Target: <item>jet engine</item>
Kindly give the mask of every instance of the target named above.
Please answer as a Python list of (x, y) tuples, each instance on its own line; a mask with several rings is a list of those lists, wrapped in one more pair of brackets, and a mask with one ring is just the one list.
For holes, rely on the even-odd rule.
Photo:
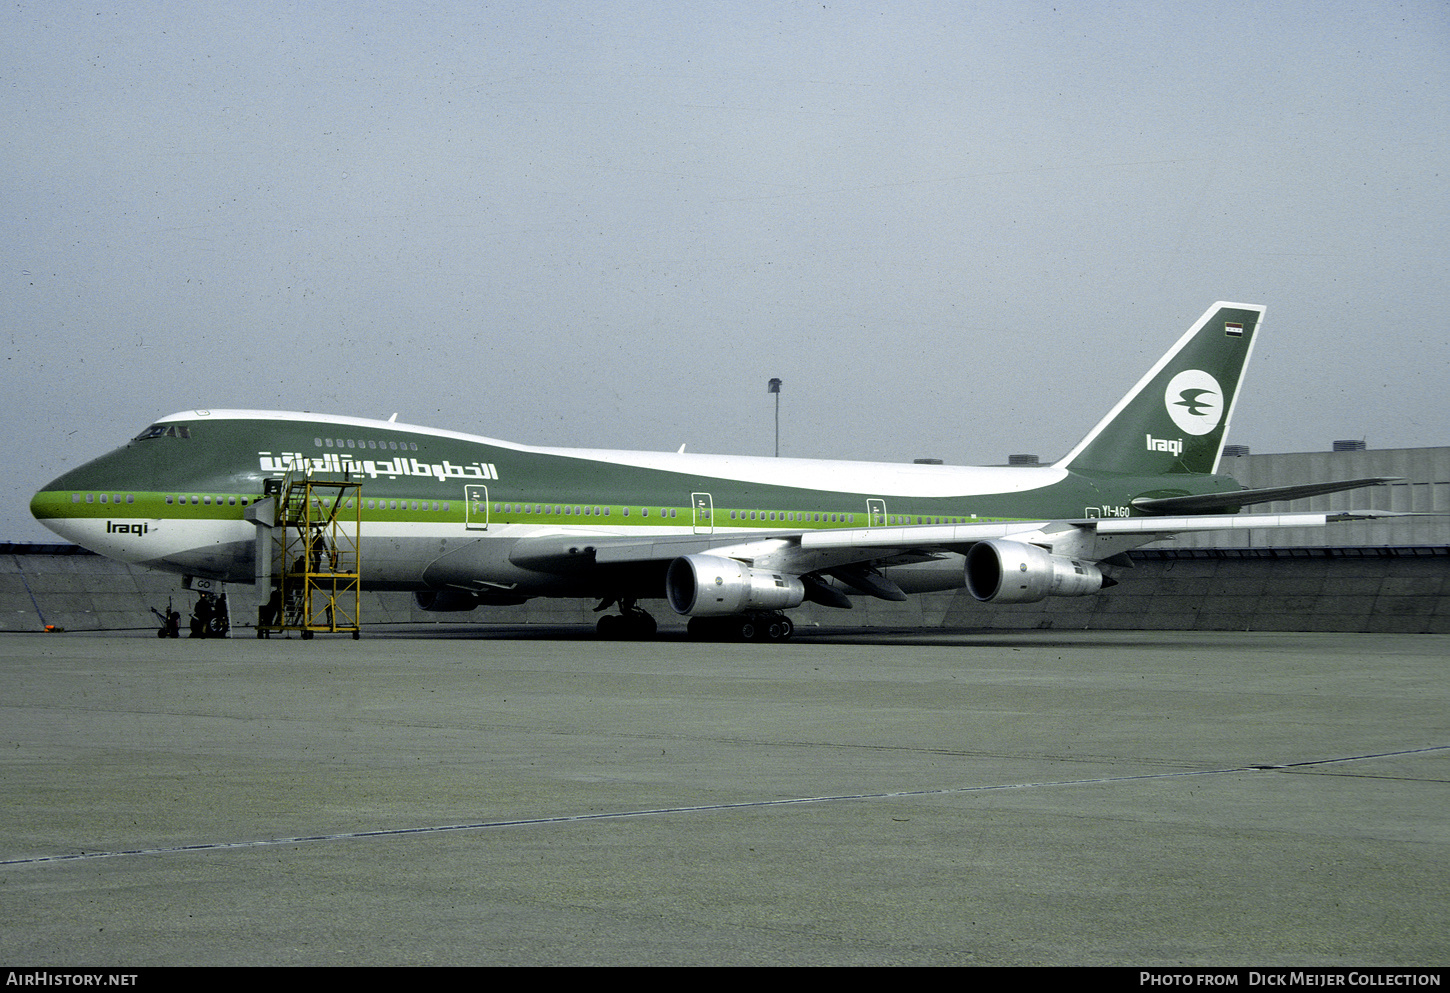
[(1093, 562), (1056, 555), (1038, 546), (1009, 540), (995, 539), (975, 543), (967, 554), (965, 568), (966, 587), (978, 601), (1010, 604), (1037, 602), (1049, 596), (1073, 596), (1094, 594), (1106, 586), (1116, 585)]
[(671, 563), (666, 576), (666, 592), (671, 607), (679, 614), (694, 617), (715, 617), (739, 614), (749, 611), (766, 611), (792, 608), (800, 605), (805, 597), (805, 586), (799, 577), (751, 568), (736, 560), (715, 555), (693, 554), (678, 558)]

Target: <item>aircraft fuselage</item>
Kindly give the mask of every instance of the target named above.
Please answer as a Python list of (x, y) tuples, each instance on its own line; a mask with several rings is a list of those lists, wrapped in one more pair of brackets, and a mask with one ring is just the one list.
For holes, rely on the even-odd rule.
[[(162, 419), (126, 445), (59, 477), (34, 497), (33, 515), (66, 539), (121, 561), (230, 582), (254, 580), (256, 525), (243, 516), (264, 494), (265, 481), (303, 472), (358, 481), (366, 589), (421, 590), (476, 585), (467, 577), (487, 572), (489, 589), (510, 590), (516, 595), (605, 595), (596, 577), (528, 568), (510, 561), (509, 549), (518, 539), (545, 536), (650, 536), (738, 534), (742, 540), (818, 530), (1039, 519), (1130, 516), (1136, 496), (1238, 490), (1231, 477), (1184, 474), (1179, 488), (1160, 475), (1082, 474), (1055, 467), (967, 467), (533, 447), (453, 432), (368, 419), (252, 411), (190, 411)], [(636, 597), (661, 596), (662, 569), (638, 569)]]

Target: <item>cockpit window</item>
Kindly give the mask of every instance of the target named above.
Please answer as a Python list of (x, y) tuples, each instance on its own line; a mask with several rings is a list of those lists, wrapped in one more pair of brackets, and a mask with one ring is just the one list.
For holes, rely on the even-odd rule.
[(190, 439), (190, 432), (187, 426), (156, 424), (149, 427), (132, 440), (141, 441), (162, 437), (172, 437)]

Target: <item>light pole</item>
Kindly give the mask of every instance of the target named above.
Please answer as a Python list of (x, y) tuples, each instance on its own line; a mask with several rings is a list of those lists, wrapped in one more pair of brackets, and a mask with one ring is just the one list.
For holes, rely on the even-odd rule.
[(775, 395), (775, 457), (779, 458), (779, 396), (782, 383), (781, 379), (777, 378), (771, 378), (768, 383), (768, 392)]

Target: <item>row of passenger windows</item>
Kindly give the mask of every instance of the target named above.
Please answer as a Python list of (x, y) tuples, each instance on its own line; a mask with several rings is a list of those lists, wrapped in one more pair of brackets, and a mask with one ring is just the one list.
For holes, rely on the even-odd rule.
[(314, 441), (315, 447), (379, 450), (388, 450), (417, 451), (418, 447), (415, 442), (382, 441), (346, 438), (327, 438), (315, 437)]
[[(494, 513), (533, 515), (613, 517), (614, 508), (594, 506), (504, 503), (500, 502), (493, 505)], [(762, 511), (731, 511), (730, 520), (840, 523), (855, 524), (856, 514), (849, 513)], [(364, 503), (367, 510), (410, 510), (430, 512), (450, 512), (451, 501), (367, 498)], [(247, 506), (250, 498), (245, 496), (227, 495), (166, 494), (166, 505)], [(970, 519), (960, 517), (922, 516), (890, 515), (886, 523), (895, 525), (967, 523)], [(134, 504), (134, 494), (72, 493), (72, 503)], [(653, 513), (663, 519), (678, 519), (679, 508), (660, 508)], [(639, 508), (641, 518), (651, 517), (651, 508)], [(630, 517), (630, 508), (626, 507), (620, 509), (623, 517)], [(344, 505), (346, 509), (354, 509), (354, 501), (350, 498)], [(320, 500), (322, 506), (331, 507), (331, 500)], [(709, 519), (709, 513), (702, 510), (701, 519)]]
[(921, 516), (903, 515), (890, 515), (885, 523), (893, 525), (916, 525), (979, 523), (981, 519), (974, 517), (970, 518), (946, 516)]
[[(314, 437), (314, 445), (319, 448), (343, 448), (352, 449), (417, 451), (419, 446), (414, 442), (385, 441), (347, 438), (330, 438)], [(141, 441), (162, 437), (191, 438), (190, 431), (186, 426), (156, 424), (149, 427), (132, 440)]]
[[(574, 516), (589, 516), (612, 517), (615, 509), (610, 507), (571, 505), (501, 503), (495, 502), (492, 509), (496, 513), (531, 515)], [(678, 508), (661, 508), (656, 511), (657, 516), (664, 518), (678, 518)], [(639, 508), (640, 517), (651, 517), (651, 508)], [(631, 508), (620, 508), (622, 517), (631, 516)]]
[[(446, 512), (450, 510), (451, 505), (449, 501), (408, 500), (376, 500), (376, 508), (374, 499), (366, 499), (366, 509), (415, 510), (439, 512)], [(347, 503), (348, 508), (353, 507), (350, 499)]]
[(855, 523), (855, 514), (819, 512), (738, 511), (730, 511), (730, 518), (744, 520), (808, 522)]
[[(314, 437), (314, 445), (319, 448), (343, 448), (352, 449), (417, 451), (419, 446), (414, 442), (385, 441), (347, 438), (330, 438)], [(189, 428), (185, 426), (156, 424), (149, 427), (132, 440), (143, 441), (161, 437), (177, 437), (185, 439), (191, 437)]]
[[(174, 503), (182, 505), (189, 503), (194, 505), (200, 503), (204, 505), (211, 505), (214, 498), (210, 495), (180, 495), (174, 496), (169, 494), (165, 496), (165, 503), (170, 505)], [(239, 498), (233, 494), (225, 498), (227, 505), (236, 506), (246, 506), (250, 499), (244, 496)], [(223, 496), (217, 495), (214, 502), (218, 506), (223, 505)]]
[[(164, 499), (166, 505), (247, 506), (252, 498), (245, 496), (229, 495), (165, 494)], [(366, 499), (366, 509), (414, 510), (447, 512), (452, 508), (449, 501)], [(81, 493), (72, 493), (72, 503), (103, 504), (135, 504), (135, 494)], [(332, 500), (327, 499), (319, 501), (321, 506), (331, 508)], [(350, 499), (343, 505), (349, 510), (355, 506), (354, 500)], [(314, 497), (314, 504), (319, 504), (318, 500)]]
[[(119, 494), (72, 493), (72, 503), (93, 503), (98, 502), (102, 504), (111, 503), (119, 504), (123, 502), (123, 496)], [(124, 503), (129, 504), (134, 503), (134, 494), (124, 494)]]
[[(250, 498), (245, 496), (239, 497), (235, 495), (196, 495), (190, 494), (182, 495), (168, 494), (164, 497), (166, 505), (214, 505), (247, 506)], [(72, 503), (131, 504), (135, 502), (135, 494), (116, 494), (72, 493)]]
[[(406, 510), (440, 512), (451, 511), (451, 501), (395, 499), (379, 499), (367, 498), (364, 502), (365, 508), (369, 510)], [(321, 499), (313, 497), (313, 505), (331, 509), (332, 501), (325, 498)], [(346, 509), (354, 509), (356, 500), (350, 498), (341, 505)]]
[[(855, 524), (857, 515), (852, 513), (733, 510), (729, 514), (730, 520)], [(613, 516), (614, 508), (593, 506), (503, 503), (497, 501), (493, 506), (494, 513), (530, 515), (577, 516)], [(899, 515), (888, 515), (885, 523), (892, 525), (969, 523), (976, 519), (952, 516), (919, 516)], [(661, 508), (654, 512), (661, 518), (678, 518), (679, 508)], [(651, 517), (651, 508), (639, 508), (640, 517)], [(710, 511), (701, 509), (700, 519), (710, 520)], [(632, 511), (627, 507), (621, 509), (622, 517), (629, 517)]]

